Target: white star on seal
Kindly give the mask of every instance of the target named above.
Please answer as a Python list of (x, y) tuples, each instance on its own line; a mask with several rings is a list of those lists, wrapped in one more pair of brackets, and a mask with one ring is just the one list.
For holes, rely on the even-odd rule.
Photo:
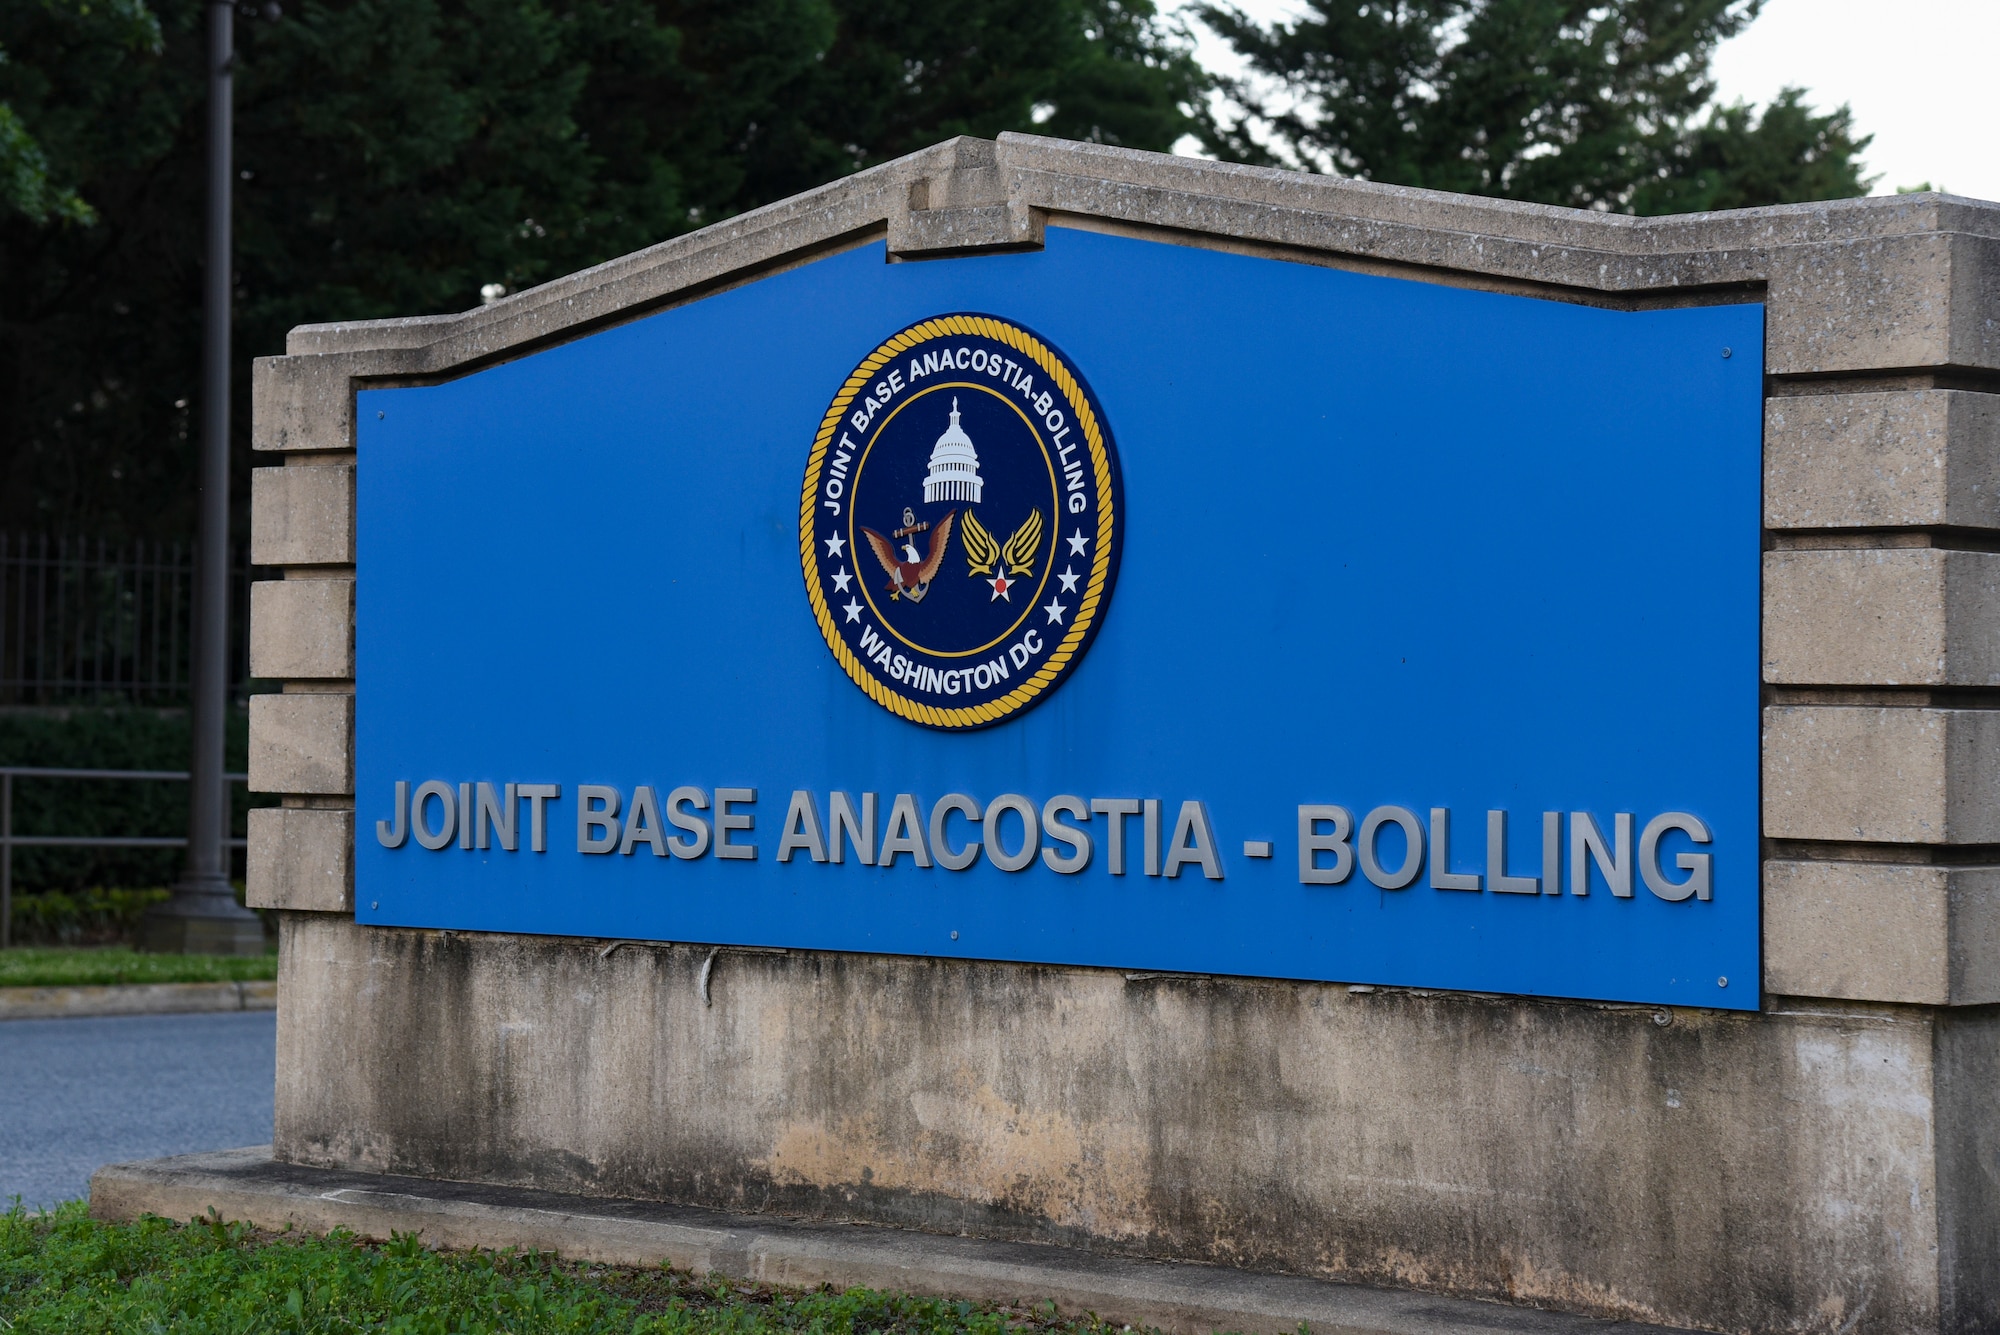
[(855, 622), (859, 620), (861, 605), (854, 599), (844, 606), (847, 622)]
[(1064, 606), (1052, 598), (1051, 603), (1041, 609), (1048, 613), (1049, 623), (1060, 623), (1063, 615), (1067, 610)]
[(1067, 566), (1058, 578), (1062, 581), (1062, 591), (1075, 591), (1078, 577), (1073, 571), (1073, 567)]
[(1088, 540), (1083, 534), (1080, 526), (1076, 533), (1065, 540), (1070, 544), (1071, 554), (1076, 555), (1084, 554), (1086, 544)]
[(853, 577), (846, 571), (844, 565), (832, 578), (837, 591), (848, 592), (848, 585)]
[(844, 553), (845, 540), (836, 533), (825, 540), (828, 556), (840, 556)]
[(996, 577), (986, 580), (993, 590), (988, 602), (1003, 599), (1011, 602), (1010, 591), (1015, 581), (1008, 579), (1004, 564)]

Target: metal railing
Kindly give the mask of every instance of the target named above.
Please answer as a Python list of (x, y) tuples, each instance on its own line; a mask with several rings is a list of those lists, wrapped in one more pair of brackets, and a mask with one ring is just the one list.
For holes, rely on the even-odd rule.
[[(187, 702), (195, 552), (190, 544), (152, 542), (108, 543), (102, 539), (0, 533), (0, 705), (136, 704), (173, 706)], [(247, 678), (247, 608), (250, 571), (240, 550), (233, 559), (230, 583), (231, 681), (238, 694)]]
[[(189, 775), (187, 771), (86, 769), (0, 766), (0, 949), (11, 945), (12, 887), (13, 848), (18, 847), (56, 847), (185, 848), (187, 836), (119, 836), (15, 835), (13, 827), (13, 798), (15, 779), (159, 781), (187, 782)], [(247, 782), (247, 773), (225, 773), (224, 778), (231, 782)], [(231, 849), (246, 847), (246, 839), (233, 837), (226, 842)]]

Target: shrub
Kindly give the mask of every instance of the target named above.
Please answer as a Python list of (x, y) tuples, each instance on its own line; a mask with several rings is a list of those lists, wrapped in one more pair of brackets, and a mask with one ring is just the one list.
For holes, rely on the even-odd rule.
[[(192, 737), (184, 710), (74, 708), (0, 711), (0, 765), (75, 768), (186, 770)], [(12, 796), (15, 834), (123, 836), (180, 836), (186, 833), (188, 812), (185, 782), (16, 779)], [(146, 887), (173, 883), (183, 869), (184, 855), (180, 849), (124, 849), (16, 848), (12, 859), (16, 899), (47, 890), (84, 895), (94, 886)], [(247, 757), (247, 714), (231, 710), (225, 752), (226, 768), (240, 773)], [(232, 784), (232, 831), (241, 836), (247, 807), (267, 804), (270, 798), (251, 802), (242, 784)], [(48, 911), (60, 915), (68, 910), (52, 905)]]
[(18, 945), (96, 945), (136, 941), (145, 910), (169, 897), (167, 889), (90, 889), (76, 892), (50, 891), (16, 896), (12, 902), (11, 941)]

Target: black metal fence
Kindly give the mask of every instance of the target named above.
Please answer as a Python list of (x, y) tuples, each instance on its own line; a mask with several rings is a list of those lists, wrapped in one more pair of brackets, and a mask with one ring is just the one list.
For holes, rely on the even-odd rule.
[[(190, 776), (184, 771), (119, 770), (0, 766), (0, 950), (12, 944), (14, 849), (64, 848), (184, 849), (188, 842), (185, 836), (86, 835), (76, 834), (16, 834), (14, 818), (14, 789), (18, 779), (67, 780), (161, 781), (185, 783)], [(247, 841), (240, 834), (226, 840), (231, 851), (243, 850)], [(248, 780), (245, 773), (225, 773), (224, 778), (234, 785)]]
[[(0, 533), (0, 705), (185, 705), (188, 699), (189, 649), (194, 597), (194, 545), (137, 541), (120, 544), (82, 538)], [(250, 569), (240, 549), (232, 561), (230, 628), (232, 693), (240, 698), (247, 683), (247, 618)]]

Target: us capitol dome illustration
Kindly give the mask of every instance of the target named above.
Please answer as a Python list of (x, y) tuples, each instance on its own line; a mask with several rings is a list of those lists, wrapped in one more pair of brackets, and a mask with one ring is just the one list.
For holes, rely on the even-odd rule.
[(980, 502), (983, 483), (978, 472), (978, 458), (972, 442), (959, 425), (958, 399), (954, 397), (948, 427), (938, 439), (931, 454), (924, 489), (924, 502), (957, 501)]

